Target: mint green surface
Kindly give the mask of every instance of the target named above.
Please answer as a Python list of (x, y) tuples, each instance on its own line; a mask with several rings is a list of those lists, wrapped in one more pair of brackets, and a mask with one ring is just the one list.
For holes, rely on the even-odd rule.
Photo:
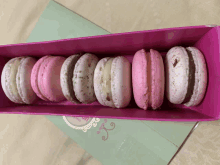
[(74, 38), (81, 37), (98, 35), (109, 34), (109, 32), (108, 32), (89, 21), (82, 17), (65, 8), (57, 3), (51, 0), (43, 13), (40, 18), (37, 24), (33, 30), (27, 41), (28, 42), (38, 42), (43, 41), (56, 40), (70, 38)]
[(168, 122), (160, 121), (153, 121), (155, 122), (149, 121), (141, 121), (145, 124), (160, 134), (165, 138), (167, 139), (177, 146), (180, 147), (182, 143), (185, 139), (188, 134), (195, 124), (195, 122), (174, 122), (166, 121)]
[[(180, 122), (162, 122), (148, 121), (126, 120), (107, 119), (106, 128), (111, 128), (110, 123), (115, 122), (115, 129), (108, 131), (109, 136), (106, 141), (102, 141), (102, 136), (106, 136), (107, 134), (103, 129), (99, 135), (97, 132), (102, 123), (104, 123), (104, 119), (101, 119), (97, 126), (89, 129), (86, 133), (80, 130), (74, 130), (66, 124), (61, 116), (45, 116), (64, 132), (68, 135), (77, 143), (88, 152), (105, 165), (110, 165), (114, 164), (118, 165), (149, 164), (163, 165), (167, 164), (176, 152), (188, 134), (195, 124), (195, 122), (186, 123)], [(99, 27), (80, 16), (67, 9), (53, 1), (50, 1), (31, 34), (26, 42), (34, 42), (70, 38), (87, 36), (108, 34), (108, 32)]]

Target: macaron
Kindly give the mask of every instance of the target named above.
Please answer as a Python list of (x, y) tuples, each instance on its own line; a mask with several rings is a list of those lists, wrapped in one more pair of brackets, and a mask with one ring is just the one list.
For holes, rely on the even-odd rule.
[(112, 57), (114, 58), (107, 57), (100, 60), (97, 65), (95, 70), (94, 77), (94, 84), (95, 94), (99, 103), (105, 106), (107, 106), (115, 108), (122, 108), (126, 107), (130, 103), (132, 90), (131, 83), (131, 65), (127, 58), (126, 58), (122, 56), (117, 56), (119, 57)]
[(139, 107), (145, 110), (146, 110), (150, 107), (154, 110), (158, 109), (162, 104), (163, 103), (164, 95), (165, 81), (163, 60), (161, 55), (158, 51), (151, 49), (150, 48), (150, 52), (146, 52), (143, 48), (135, 53), (132, 63), (132, 76), (133, 92), (135, 101), (138, 106)]
[(97, 100), (95, 95), (93, 81), (94, 75), (94, 71), (99, 59), (98, 58), (98, 57), (94, 55), (89, 53), (86, 53), (80, 57), (77, 61), (75, 65), (75, 66), (72, 79), (73, 83), (73, 89), (75, 93), (75, 95), (77, 99), (80, 102), (84, 104), (88, 104), (92, 103)]
[(38, 60), (38, 61), (35, 65), (32, 71), (31, 78), (31, 83), (32, 87), (37, 95), (42, 99), (46, 101), (58, 102), (61, 101), (65, 100), (65, 98), (62, 91), (60, 83), (60, 73), (63, 62), (64, 64), (65, 59), (64, 57), (56, 56), (46, 56), (42, 58)]
[(189, 47), (185, 48), (180, 46), (175, 46), (169, 50), (165, 58), (166, 78), (166, 95), (169, 101), (174, 104), (183, 104), (186, 106), (195, 106), (199, 104), (202, 100), (205, 94), (206, 89), (207, 85), (207, 69), (205, 59), (202, 53), (197, 48), (193, 47)]
[(6, 63), (3, 69), (1, 77), (1, 83), (3, 90), (6, 95), (11, 101), (15, 103), (26, 104), (30, 104), (34, 103), (37, 99), (37, 97), (33, 90), (31, 86), (31, 72), (33, 67), (37, 60), (31, 57), (18, 57), (10, 60)]
[(60, 77), (60, 82), (63, 94), (66, 98), (67, 100), (72, 102), (76, 104), (78, 104), (80, 103), (78, 99), (76, 98), (75, 93), (73, 89), (73, 80), (72, 82), (73, 74), (74, 70), (76, 62), (77, 62), (80, 57), (80, 56), (78, 53), (67, 58), (64, 62), (61, 68)]
[(49, 101), (41, 92), (39, 88), (38, 81), (38, 76), (39, 70), (41, 65), (44, 61), (45, 60), (50, 57), (52, 56), (45, 56), (41, 58), (37, 61), (32, 70), (31, 77), (31, 84), (32, 88), (38, 97), (45, 101)]

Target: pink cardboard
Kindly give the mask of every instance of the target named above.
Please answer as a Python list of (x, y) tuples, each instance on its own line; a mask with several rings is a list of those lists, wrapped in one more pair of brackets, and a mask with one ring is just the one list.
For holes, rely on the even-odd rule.
[(205, 97), (200, 105), (189, 108), (183, 105), (174, 105), (168, 102), (165, 96), (163, 104), (160, 109), (155, 111), (149, 110), (145, 111), (137, 107), (133, 98), (129, 106), (124, 109), (115, 109), (103, 106), (96, 102), (86, 105), (75, 105), (71, 102), (65, 101), (57, 103), (48, 102), (41, 100), (32, 105), (21, 105), (12, 103), (5, 95), (1, 86), (0, 91), (1, 104), (0, 102), (0, 113), (22, 114), (45, 115), (54, 115), (71, 116), (86, 117), (111, 118), (122, 119), (145, 120), (176, 121), (205, 121), (216, 120), (220, 118), (220, 64), (220, 51), (219, 47), (220, 35), (220, 27), (200, 26), (195, 26), (193, 27), (183, 27), (153, 30), (103, 35), (51, 41), (31, 43), (26, 43), (10, 45), (4, 45), (0, 46), (0, 71), (2, 71), (4, 64), (11, 58), (19, 56), (30, 56), (38, 58), (47, 55), (57, 55), (67, 57), (73, 54), (89, 52), (94, 54), (101, 58), (109, 56), (113, 56), (124, 55), (131, 63), (135, 52), (144, 48), (147, 52), (150, 49), (154, 49), (162, 53), (163, 57), (170, 48), (174, 46), (194, 46), (201, 50), (205, 57), (208, 69), (208, 85)]

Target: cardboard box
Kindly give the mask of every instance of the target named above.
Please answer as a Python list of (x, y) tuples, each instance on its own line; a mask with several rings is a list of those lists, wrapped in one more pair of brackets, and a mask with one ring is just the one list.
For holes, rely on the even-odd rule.
[(220, 27), (195, 26), (193, 27), (183, 27), (142, 31), (125, 33), (102, 35), (96, 36), (75, 38), (58, 40), (41, 42), (0, 46), (0, 58), (1, 72), (5, 63), (11, 58), (21, 56), (31, 56), (39, 58), (48, 54), (67, 57), (76, 53), (83, 53), (87, 52), (95, 54), (100, 58), (111, 56), (125, 56), (131, 63), (135, 52), (143, 48), (148, 51), (151, 48), (159, 51), (164, 55), (172, 47), (177, 45), (186, 46), (194, 46), (201, 50), (206, 59), (208, 70), (208, 85), (206, 94), (204, 100), (199, 106), (187, 108), (183, 105), (174, 105), (168, 102), (165, 97), (161, 110), (153, 111), (149, 110), (145, 111), (138, 108), (133, 99), (127, 108), (121, 109), (115, 109), (103, 106), (97, 102), (87, 105), (74, 105), (73, 103), (66, 101), (58, 103), (47, 102), (40, 100), (35, 105), (20, 105), (11, 103), (7, 98), (1, 88), (0, 96), (2, 100), (1, 105), (1, 113), (19, 113), (45, 115), (56, 115), (105, 118), (126, 119), (151, 120), (178, 121), (202, 121), (215, 120), (219, 119), (220, 109), (218, 104), (220, 95), (219, 88), (220, 84), (219, 77), (219, 58), (220, 48), (219, 50)]
[[(76, 117), (46, 115), (45, 117), (51, 121), (55, 125), (64, 132), (81, 147), (105, 165), (120, 165), (147, 164), (154, 164), (167, 165), (182, 146), (189, 136), (190, 133), (198, 126), (198, 122), (190, 122), (156, 121), (132, 120), (127, 120), (99, 118), (91, 118), (87, 121), (80, 118), (81, 122), (77, 121)], [(50, 1), (27, 40), (27, 42), (33, 42), (46, 41), (70, 38), (83, 37), (97, 35), (109, 34), (110, 33), (74, 12), (53, 1)], [(85, 127), (87, 131), (83, 130)]]

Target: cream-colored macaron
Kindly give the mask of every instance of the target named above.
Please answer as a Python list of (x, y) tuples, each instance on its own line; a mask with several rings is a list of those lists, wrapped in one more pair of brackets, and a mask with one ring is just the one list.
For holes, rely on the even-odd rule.
[(123, 56), (119, 56), (114, 58), (107, 57), (100, 60), (96, 67), (94, 75), (94, 87), (96, 96), (100, 104), (111, 107), (116, 108), (122, 108), (126, 107), (130, 103), (131, 97), (131, 65), (129, 61), (124, 57)]
[(1, 79), (1, 83), (3, 90), (6, 95), (11, 101), (15, 103), (26, 104), (32, 104), (35, 100), (36, 102), (37, 97), (33, 90), (31, 86), (31, 72), (34, 65), (36, 63), (36, 59), (35, 59), (31, 57), (17, 57), (8, 61), (5, 65), (2, 72)]

